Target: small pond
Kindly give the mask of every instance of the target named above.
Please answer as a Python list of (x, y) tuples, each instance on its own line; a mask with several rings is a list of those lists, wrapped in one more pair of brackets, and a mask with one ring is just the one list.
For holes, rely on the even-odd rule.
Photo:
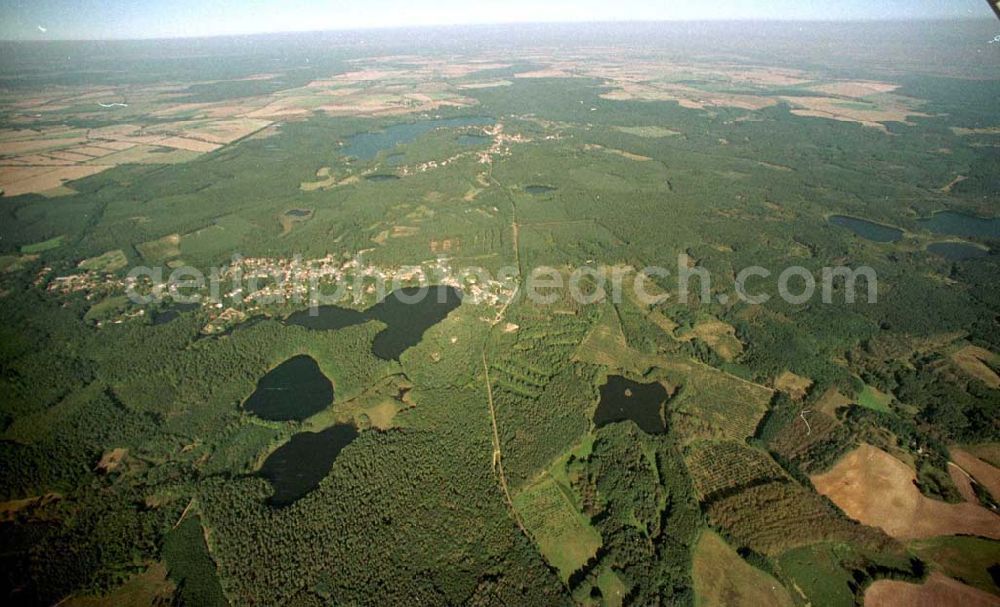
[(898, 241), (903, 236), (903, 231), (897, 228), (853, 217), (840, 215), (834, 215), (829, 218), (830, 223), (839, 226), (847, 228), (863, 238), (872, 241), (886, 243)]
[(285, 215), (291, 217), (299, 218), (308, 217), (312, 215), (312, 211), (308, 209), (292, 209), (285, 212)]
[(927, 251), (953, 261), (958, 261), (985, 257), (989, 255), (990, 251), (969, 243), (953, 242), (939, 242), (927, 245)]
[(547, 193), (552, 192), (557, 190), (557, 188), (551, 186), (543, 185), (539, 185), (528, 185), (524, 187), (524, 191), (530, 194), (535, 195), (543, 195)]
[(935, 212), (931, 217), (918, 220), (917, 223), (923, 228), (935, 233), (956, 236), (993, 239), (1000, 239), (1000, 218), (985, 218), (952, 211)]
[(392, 174), (373, 174), (365, 176), (365, 179), (368, 181), (378, 182), (387, 181), (393, 181), (401, 179), (399, 176)]
[(640, 429), (649, 434), (665, 433), (666, 429), (662, 413), (662, 408), (668, 396), (666, 389), (660, 384), (655, 382), (645, 384), (636, 382), (622, 376), (609, 376), (606, 384), (600, 388), (600, 400), (594, 415), (594, 423), (598, 428), (608, 424), (628, 420), (632, 420)]
[(259, 472), (273, 487), (274, 493), (268, 501), (270, 505), (278, 507), (290, 505), (316, 488), (329, 472), (340, 452), (358, 436), (356, 428), (349, 424), (338, 424), (320, 432), (303, 432), (296, 434), (286, 443), (272, 453), (264, 462)]
[(289, 359), (273, 369), (260, 379), (254, 392), (244, 403), (245, 409), (263, 419), (273, 421), (303, 420), (327, 407), (333, 401), (334, 391), (332, 383), (322, 372), (314, 359), (304, 354)]
[(492, 138), (484, 135), (472, 134), (461, 134), (457, 140), (460, 145), (467, 146), (483, 146), (492, 142)]
[(182, 304), (180, 303), (175, 303), (160, 311), (153, 313), (152, 320), (153, 325), (164, 325), (178, 318), (181, 314), (195, 310), (199, 308), (199, 304), (193, 303)]

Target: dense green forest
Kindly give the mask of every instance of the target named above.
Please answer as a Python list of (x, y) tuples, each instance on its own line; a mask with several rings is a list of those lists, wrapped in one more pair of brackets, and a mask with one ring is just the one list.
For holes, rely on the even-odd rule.
[[(127, 162), (68, 183), (73, 192), (3, 195), (0, 206), (0, 470), (2, 593), (10, 604), (53, 604), (113, 595), (162, 563), (174, 605), (696, 605), (692, 563), (700, 531), (713, 528), (749, 564), (777, 579), (796, 605), (855, 605), (878, 579), (921, 582), (937, 570), (996, 595), (1000, 537), (981, 538), (983, 557), (942, 566), (928, 547), (857, 521), (813, 484), (862, 444), (877, 447), (909, 465), (921, 497), (952, 506), (968, 501), (951, 468), (959, 447), (995, 475), (1000, 427), (999, 234), (994, 226), (1000, 197), (996, 148), (1000, 81), (920, 71), (896, 75), (877, 62), (845, 69), (841, 59), (775, 58), (745, 64), (700, 58), (693, 72), (670, 72), (680, 59), (665, 50), (638, 50), (632, 58), (667, 81), (730, 101), (697, 105), (686, 98), (624, 98), (595, 55), (567, 58), (559, 71), (526, 47), (508, 63), (481, 49), (420, 49), (418, 59), (346, 44), (319, 56), (322, 38), (300, 46), (276, 39), (251, 53), (225, 45), (150, 51), (115, 72), (108, 48), (81, 56), (87, 72), (58, 71), (53, 58), (17, 56), (25, 77), (0, 69), (0, 117), (9, 131), (161, 124), (167, 120), (139, 102), (119, 119), (79, 112), (64, 120), (26, 122), (14, 101), (49, 87), (144, 86), (167, 81), (186, 83), (170, 102), (192, 104), (192, 121), (204, 105), (286, 101), (311, 84), (376, 66), (386, 72), (350, 86), (382, 99), (433, 64), (431, 85), (383, 113), (309, 109), (180, 163)], [(344, 265), (358, 259), (385, 272), (414, 264), (513, 269), (519, 298), (507, 305), (465, 297), (436, 316), (403, 313), (361, 286), (339, 305), (337, 326), (294, 321), (310, 302), (290, 296), (262, 306), (235, 296), (217, 304), (136, 303), (124, 295), (125, 275), (135, 266), (229, 269), (248, 259), (287, 264), (295, 257)], [(563, 294), (550, 306), (523, 299), (531, 268), (622, 268), (677, 267), (680, 253), (711, 275), (711, 285), (694, 278), (691, 301), (578, 303)], [(356, 429), (317, 474), (322, 480), (290, 504), (276, 504), (262, 465), (303, 433), (319, 433), (341, 424)], [(833, 282), (833, 304), (778, 298), (778, 273), (798, 265), (817, 278), (829, 266), (871, 267), (878, 276), (878, 301), (844, 303), (846, 284)], [(297, 356), (313, 360), (325, 401), (304, 415), (254, 415), (251, 394), (284, 388), (261, 379)], [(601, 389), (612, 375), (663, 386), (662, 433), (646, 433), (631, 420), (595, 425)], [(918, 110), (871, 124), (804, 113), (794, 100), (821, 96), (816, 87), (846, 81), (896, 83), (861, 102), (841, 93), (838, 104), (913, 104)], [(361, 157), (343, 153), (355, 136), (454, 119)], [(772, 296), (765, 306), (734, 297), (735, 274), (758, 264), (774, 272), (751, 287)], [(828, 221), (837, 214), (898, 228), (899, 239), (881, 243)], [(975, 233), (956, 235), (927, 227), (936, 212), (951, 210), (974, 222)], [(975, 507), (998, 513), (995, 485), (970, 469)], [(952, 260), (926, 250), (934, 242), (961, 242), (989, 254)], [(747, 73), (813, 70), (798, 85), (754, 81)], [(446, 90), (462, 98), (417, 111)], [(676, 294), (672, 278), (655, 277), (650, 286)], [(465, 66), (455, 76), (434, 71), (449, 63)]]

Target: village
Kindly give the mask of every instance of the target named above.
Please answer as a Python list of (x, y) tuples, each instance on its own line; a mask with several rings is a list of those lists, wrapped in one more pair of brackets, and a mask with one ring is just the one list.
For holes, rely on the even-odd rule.
[(175, 268), (165, 275), (165, 268), (135, 267), (124, 276), (90, 270), (52, 277), (52, 267), (45, 267), (36, 275), (35, 286), (45, 286), (48, 293), (63, 297), (79, 294), (96, 305), (111, 298), (124, 297), (132, 304), (114, 317), (97, 321), (96, 326), (121, 323), (146, 314), (146, 309), (175, 305), (198, 306), (209, 318), (201, 332), (208, 334), (220, 333), (256, 315), (283, 316), (306, 306), (313, 311), (324, 305), (347, 305), (364, 308), (384, 299), (390, 292), (407, 287), (452, 287), (460, 291), (466, 303), (500, 308), (513, 297), (517, 289), (516, 280), (497, 280), (481, 269), (453, 270), (448, 258), (442, 257), (416, 265), (385, 268), (365, 263), (363, 253), (310, 259), (300, 258), (234, 257), (231, 263), (205, 272), (189, 266)]

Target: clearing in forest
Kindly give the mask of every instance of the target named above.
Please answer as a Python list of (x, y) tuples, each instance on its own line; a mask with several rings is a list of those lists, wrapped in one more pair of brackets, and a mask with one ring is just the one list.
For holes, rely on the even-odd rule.
[(540, 551), (547, 561), (558, 569), (561, 578), (565, 581), (594, 555), (602, 544), (601, 536), (590, 524), (586, 517), (577, 510), (567, 489), (547, 474), (536, 482), (520, 491), (513, 499), (514, 506), (522, 518), (524, 525), (538, 545)]
[(794, 400), (802, 400), (807, 394), (809, 389), (813, 383), (811, 379), (797, 375), (790, 371), (786, 371), (775, 378), (774, 383), (776, 389), (787, 394)]

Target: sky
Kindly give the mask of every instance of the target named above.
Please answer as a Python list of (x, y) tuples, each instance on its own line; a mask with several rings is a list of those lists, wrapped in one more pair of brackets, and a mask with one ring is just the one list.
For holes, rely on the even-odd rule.
[(712, 0), (439, 0), (0, 0), (0, 39), (17, 40), (143, 38), (187, 37), (276, 32), (354, 29), (409, 26), (541, 22), (713, 20), (841, 20), (988, 18), (993, 16), (985, 0)]

